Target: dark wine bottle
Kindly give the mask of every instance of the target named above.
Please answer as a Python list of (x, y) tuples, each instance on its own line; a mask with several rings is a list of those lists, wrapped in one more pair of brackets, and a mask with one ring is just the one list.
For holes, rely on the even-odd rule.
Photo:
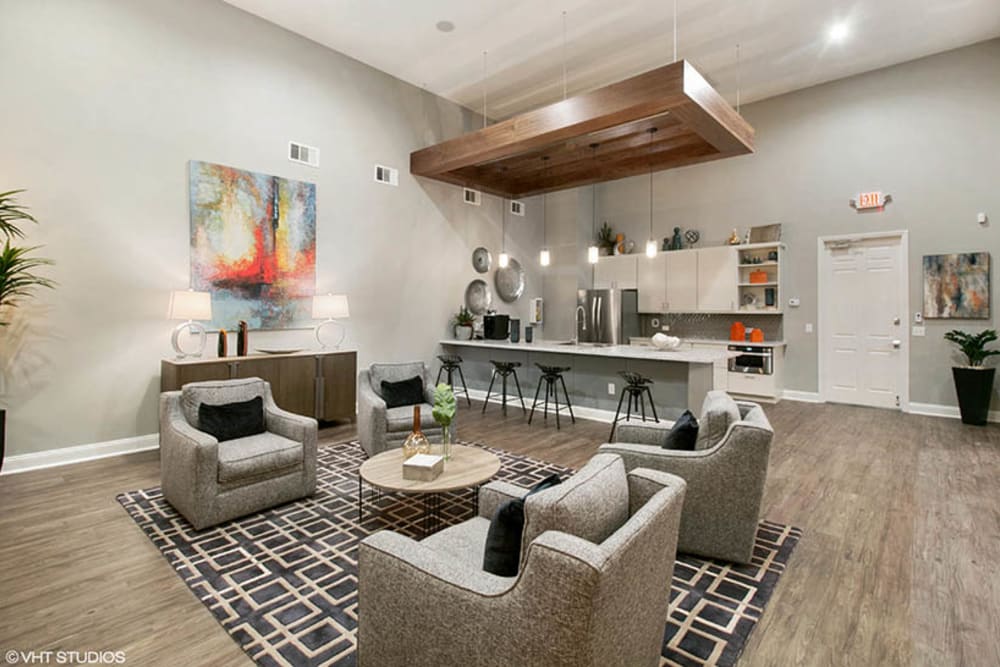
[(241, 320), (238, 327), (237, 350), (237, 356), (246, 356), (248, 347), (248, 326), (246, 321)]

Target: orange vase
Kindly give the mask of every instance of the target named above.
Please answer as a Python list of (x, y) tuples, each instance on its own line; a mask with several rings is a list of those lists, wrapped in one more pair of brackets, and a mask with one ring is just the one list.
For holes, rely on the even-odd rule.
[(731, 325), (730, 332), (730, 340), (734, 341), (745, 342), (746, 327), (740, 322), (735, 322)]

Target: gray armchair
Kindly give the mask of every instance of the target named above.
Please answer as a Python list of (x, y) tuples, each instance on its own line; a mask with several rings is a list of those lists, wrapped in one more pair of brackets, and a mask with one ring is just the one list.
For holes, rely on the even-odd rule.
[(761, 407), (757, 403), (735, 401), (723, 391), (712, 391), (707, 395), (703, 406), (698, 443), (694, 452), (661, 449), (669, 424), (623, 424), (618, 427), (615, 443), (602, 445), (598, 451), (620, 455), (628, 469), (645, 468), (667, 472), (683, 478), (687, 483), (687, 494), (680, 529), (678, 548), (681, 552), (747, 564), (751, 560), (768, 466), (773, 430)]
[[(396, 382), (418, 376), (423, 379), (425, 401), (421, 406), (421, 430), (431, 442), (441, 442), (442, 430), (432, 416), (434, 385), (431, 381), (429, 372), (424, 362), (373, 363), (369, 369), (360, 371), (358, 381), (358, 438), (363, 449), (369, 457), (401, 445), (412, 431), (413, 419), (413, 406), (387, 407), (382, 397), (381, 381)], [(451, 426), (454, 433), (454, 420)]]
[[(269, 383), (258, 378), (188, 383), (179, 391), (161, 393), (160, 400), (160, 444), (162, 492), (169, 503), (197, 529), (203, 528), (314, 494), (316, 486), (317, 423), (314, 419), (293, 414), (278, 408), (272, 397)], [(214, 405), (250, 400), (258, 396), (263, 398), (266, 433), (220, 442), (214, 437), (197, 429), (199, 408), (202, 403)]]
[(418, 541), (385, 530), (365, 539), (359, 547), (359, 605), (358, 655), (360, 666), (409, 665), (417, 667), (447, 665), (512, 666), (658, 665), (661, 651), (685, 484), (679, 477), (649, 470), (635, 470), (627, 474), (619, 456), (597, 455), (570, 480), (526, 498), (521, 568), (517, 577), (501, 577), (482, 571), (486, 536), (492, 514), (503, 500), (524, 496), (526, 490), (504, 482), (493, 482), (480, 489), (479, 516)]

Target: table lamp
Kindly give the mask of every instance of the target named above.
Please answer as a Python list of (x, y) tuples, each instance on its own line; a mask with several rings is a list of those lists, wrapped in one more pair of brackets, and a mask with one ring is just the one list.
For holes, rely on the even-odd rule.
[(332, 348), (337, 349), (343, 341), (346, 335), (345, 328), (335, 319), (346, 319), (350, 316), (347, 296), (342, 294), (328, 294), (313, 296), (312, 315), (313, 319), (320, 319), (325, 320), (316, 326), (314, 331), (317, 341), (323, 349), (327, 347), (321, 336), (322, 329), (331, 324), (336, 324), (340, 329), (340, 337)]
[[(171, 293), (168, 315), (168, 319), (175, 320), (185, 320), (173, 330), (171, 341), (178, 359), (202, 356), (206, 342), (206, 331), (204, 326), (195, 320), (212, 320), (211, 296), (209, 292), (202, 292), (190, 290), (178, 290)], [(193, 335), (197, 335), (199, 339), (197, 351), (189, 352), (182, 349), (179, 339), (181, 332), (186, 329), (190, 330)]]

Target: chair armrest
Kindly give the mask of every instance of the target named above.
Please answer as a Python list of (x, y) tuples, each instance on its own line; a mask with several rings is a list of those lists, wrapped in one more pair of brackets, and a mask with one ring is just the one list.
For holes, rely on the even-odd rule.
[(636, 443), (636, 444), (661, 446), (665, 440), (667, 434), (673, 426), (673, 422), (664, 422), (654, 423), (636, 424), (623, 423), (618, 425), (615, 430), (615, 442), (620, 443)]
[(651, 498), (665, 488), (677, 488), (684, 489), (686, 485), (685, 481), (676, 475), (647, 468), (636, 468), (628, 472), (627, 478), (629, 493), (629, 517), (633, 516), (636, 512), (648, 503)]
[(189, 424), (184, 416), (180, 406), (180, 392), (166, 392), (161, 394), (160, 405), (160, 435), (161, 447), (183, 446), (216, 449), (216, 454), (218, 442), (216, 438), (205, 432), (199, 430)]
[(313, 418), (296, 414), (282, 409), (276, 404), (269, 389), (266, 393), (264, 408), (265, 416), (265, 422), (267, 430), (297, 442), (306, 442), (310, 437), (315, 441), (319, 423)]
[(501, 504), (509, 500), (519, 499), (525, 496), (529, 490), (503, 481), (493, 481), (481, 487), (479, 491), (479, 516), (487, 519), (491, 519)]
[(187, 517), (197, 517), (203, 508), (211, 505), (217, 493), (218, 443), (216, 438), (195, 428), (188, 423), (180, 407), (180, 392), (164, 392), (160, 398), (160, 453), (161, 485), (165, 497)]

